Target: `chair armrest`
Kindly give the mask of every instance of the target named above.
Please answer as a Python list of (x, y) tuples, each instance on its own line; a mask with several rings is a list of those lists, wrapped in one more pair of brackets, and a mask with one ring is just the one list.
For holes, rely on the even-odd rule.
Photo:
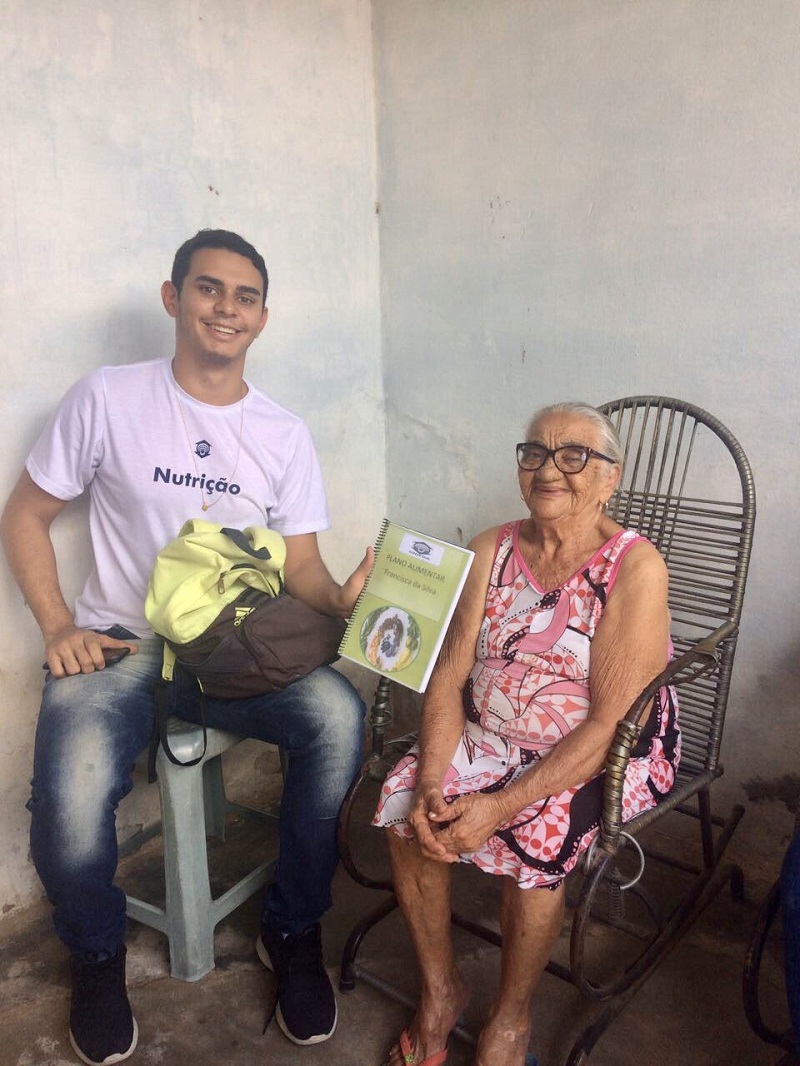
[(676, 658), (643, 689), (622, 720), (618, 722), (616, 732), (606, 759), (605, 769), (606, 775), (598, 846), (610, 855), (616, 851), (622, 826), (622, 798), (625, 775), (632, 751), (641, 733), (643, 719), (656, 693), (665, 685), (678, 686), (712, 671), (718, 665), (720, 644), (737, 633), (738, 627), (734, 621), (728, 621)]

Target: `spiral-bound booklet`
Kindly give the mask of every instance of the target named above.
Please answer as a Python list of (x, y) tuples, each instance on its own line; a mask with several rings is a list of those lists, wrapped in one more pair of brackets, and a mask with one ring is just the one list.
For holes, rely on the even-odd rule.
[(373, 567), (348, 623), (339, 651), (340, 655), (419, 692), (424, 693), (474, 556), (470, 549), (439, 540), (384, 519), (375, 546), (375, 559)]

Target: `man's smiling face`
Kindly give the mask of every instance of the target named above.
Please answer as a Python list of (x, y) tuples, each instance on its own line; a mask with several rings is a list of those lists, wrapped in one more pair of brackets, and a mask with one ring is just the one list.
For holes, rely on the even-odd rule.
[(204, 365), (223, 365), (243, 359), (250, 345), (259, 335), (267, 321), (267, 311), (264, 306), (263, 279), (255, 266), (245, 257), (226, 249), (203, 248), (193, 253), (189, 271), (179, 294), (171, 282), (165, 282), (161, 293), (167, 311), (176, 321), (176, 355)]

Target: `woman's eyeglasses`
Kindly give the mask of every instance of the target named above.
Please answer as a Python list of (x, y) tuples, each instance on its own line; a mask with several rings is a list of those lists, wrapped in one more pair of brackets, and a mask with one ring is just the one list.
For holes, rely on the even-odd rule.
[(587, 464), (590, 458), (594, 457), (613, 464), (615, 460), (591, 448), (578, 445), (567, 445), (554, 449), (549, 449), (542, 445), (535, 442), (524, 442), (516, 444), (516, 453), (518, 465), (521, 469), (528, 471), (535, 471), (541, 468), (551, 456), (557, 469), (566, 474), (572, 474), (581, 472)]

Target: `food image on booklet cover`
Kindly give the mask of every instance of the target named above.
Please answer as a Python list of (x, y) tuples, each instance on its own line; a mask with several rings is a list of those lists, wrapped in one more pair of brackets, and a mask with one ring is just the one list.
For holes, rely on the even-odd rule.
[(420, 649), (420, 631), (418, 623), (410, 614), (398, 607), (378, 607), (369, 614), (361, 629), (360, 641), (362, 652), (372, 665), (381, 670), (391, 672), (403, 669), (415, 659)]

